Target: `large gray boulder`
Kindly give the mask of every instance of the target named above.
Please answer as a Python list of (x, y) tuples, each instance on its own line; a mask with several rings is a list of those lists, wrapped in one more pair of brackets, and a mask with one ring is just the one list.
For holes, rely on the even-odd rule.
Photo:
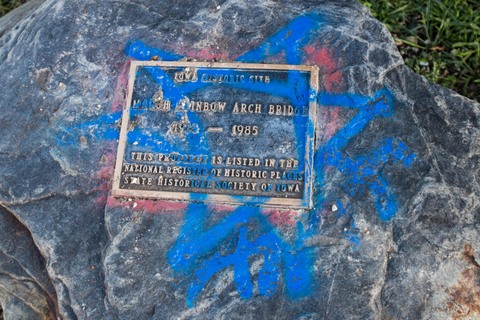
[[(406, 68), (387, 29), (356, 1), (110, 1), (36, 0), (0, 20), (0, 264), (0, 301), (6, 319), (440, 319), (480, 317), (479, 255), (480, 249), (480, 153), (479, 104), (427, 81)], [(276, 210), (246, 206), (235, 206), (111, 197), (110, 193), (130, 60), (166, 60), (231, 61), (318, 65), (321, 74), (318, 107), (315, 163), (314, 206), (311, 210)]]

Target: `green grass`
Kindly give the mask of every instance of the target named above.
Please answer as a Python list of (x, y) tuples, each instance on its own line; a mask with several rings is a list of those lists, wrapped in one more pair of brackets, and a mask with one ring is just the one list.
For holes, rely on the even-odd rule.
[(476, 100), (480, 100), (480, 0), (474, 0), (373, 0), (360, 0), (363, 4), (370, 8), (374, 16), (388, 27), (394, 37), (400, 52), (404, 58), (406, 65), (432, 81), (455, 90), (461, 94)]
[(28, 0), (1, 0), (0, 5), (0, 17), (6, 14), (10, 11), (19, 6), (22, 4), (26, 3)]

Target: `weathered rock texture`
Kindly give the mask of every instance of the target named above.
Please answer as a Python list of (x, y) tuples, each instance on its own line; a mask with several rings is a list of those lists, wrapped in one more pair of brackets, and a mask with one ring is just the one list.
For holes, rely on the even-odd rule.
[[(6, 319), (399, 319), (472, 319), (480, 317), (479, 255), (480, 251), (480, 157), (479, 105), (451, 91), (432, 84), (405, 67), (386, 28), (354, 1), (110, 1), (36, 1), (0, 20), (0, 300)], [(305, 212), (266, 210), (109, 197), (128, 65), (132, 59), (150, 59), (155, 55), (164, 60), (193, 59), (318, 65), (322, 73), (318, 115), (315, 198), (315, 209)], [(239, 248), (241, 242), (253, 245), (263, 238), (264, 255)]]

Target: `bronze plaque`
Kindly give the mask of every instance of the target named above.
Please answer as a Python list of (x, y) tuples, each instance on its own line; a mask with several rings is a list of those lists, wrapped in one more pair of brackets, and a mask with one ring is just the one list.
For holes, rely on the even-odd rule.
[(119, 196), (212, 202), (232, 204), (248, 204), (283, 207), (311, 208), (313, 168), (314, 137), (318, 80), (318, 68), (313, 66), (229, 63), (135, 61), (131, 63), (127, 102), (124, 109), (113, 184), (113, 196)]

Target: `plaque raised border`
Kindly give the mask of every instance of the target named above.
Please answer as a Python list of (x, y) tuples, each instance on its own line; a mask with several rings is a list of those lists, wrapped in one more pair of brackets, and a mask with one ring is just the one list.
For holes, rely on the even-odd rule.
[[(318, 88), (319, 71), (317, 66), (270, 64), (233, 63), (203, 62), (173, 61), (131, 61), (126, 103), (123, 109), (122, 120), (112, 187), (112, 196), (117, 197), (132, 197), (152, 199), (178, 200), (183, 201), (200, 201), (233, 205), (246, 204), (297, 209), (307, 209), (312, 207), (313, 167), (316, 113), (317, 106), (316, 99)], [(308, 108), (305, 115), (304, 130), (305, 134), (303, 162), (303, 191), (302, 196), (297, 198), (276, 196), (261, 195), (259, 184), (256, 194), (233, 194), (226, 191), (222, 193), (212, 193), (207, 189), (203, 192), (184, 192), (177, 190), (172, 191), (160, 190), (153, 190), (146, 188), (131, 189), (123, 187), (121, 181), (124, 164), (126, 160), (127, 134), (131, 125), (131, 112), (132, 108), (135, 82), (137, 78), (137, 70), (144, 67), (161, 68), (158, 70), (169, 70), (176, 69), (180, 70), (181, 77), (177, 84), (180, 92), (183, 84), (188, 84), (196, 74), (192, 75), (191, 70), (222, 70), (225, 74), (229, 69), (231, 73), (246, 72), (274, 72), (280, 73), (300, 72), (309, 74), (308, 85)], [(195, 81), (202, 81), (196, 77)], [(215, 82), (209, 85), (215, 86)], [(213, 161), (211, 158), (206, 161)], [(163, 90), (168, 92), (168, 88)], [(269, 119), (267, 115), (265, 121)], [(173, 109), (174, 105), (169, 107)]]

